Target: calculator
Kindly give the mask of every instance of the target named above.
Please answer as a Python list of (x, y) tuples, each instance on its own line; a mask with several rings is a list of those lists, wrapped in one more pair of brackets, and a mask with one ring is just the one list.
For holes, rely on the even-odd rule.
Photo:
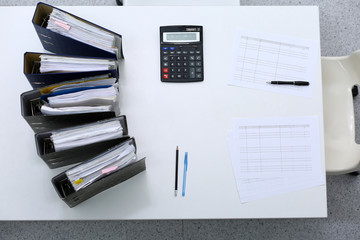
[(160, 74), (162, 82), (196, 82), (204, 80), (203, 48), (203, 26), (194, 26), (160, 26)]

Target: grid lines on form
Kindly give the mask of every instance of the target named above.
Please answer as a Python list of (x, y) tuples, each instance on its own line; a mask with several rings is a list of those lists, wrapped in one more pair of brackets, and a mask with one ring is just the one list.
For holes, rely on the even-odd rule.
[(306, 65), (309, 58), (309, 54), (310, 48), (305, 46), (288, 43), (269, 40), (241, 35), (238, 44), (239, 53), (236, 57), (235, 62), (235, 67), (234, 80), (238, 81), (247, 82), (254, 84), (266, 84), (267, 81), (307, 81), (306, 72)]
[(238, 131), (240, 142), (239, 150), (240, 156), (239, 172), (245, 174), (263, 174), (274, 177), (281, 177), (283, 174), (307, 172), (312, 171), (311, 154), (311, 140), (310, 125), (267, 125), (265, 126), (239, 126)]
[(233, 120), (233, 129), (229, 134), (229, 150), (240, 200), (243, 203), (264, 198), (292, 192), (303, 189), (323, 185), (325, 182), (322, 166), (320, 161), (322, 157), (321, 151), (319, 121), (318, 117), (314, 116), (303, 116), (301, 117), (271, 118), (239, 118)]

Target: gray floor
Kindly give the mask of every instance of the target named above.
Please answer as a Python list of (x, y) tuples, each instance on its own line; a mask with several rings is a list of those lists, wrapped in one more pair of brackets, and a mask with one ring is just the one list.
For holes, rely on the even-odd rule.
[[(328, 207), (328, 219), (306, 219), (232, 220), (150, 221), (77, 221), (65, 222), (61, 221), (45, 222), (0, 222), (0, 239), (302, 239), (360, 239), (360, 178), (347, 175), (341, 176), (327, 176)], [(330, 1), (320, 0), (315, 1), (305, 0), (241, 0), (242, 5), (318, 5), (320, 9), (321, 41), (322, 56), (334, 56), (347, 55), (360, 48), (360, 30), (358, 26), (360, 22), (360, 3), (356, 0), (334, 0)], [(55, 5), (116, 5), (114, 0), (95, 0), (91, 1), (79, 0), (53, 0), (45, 2)], [(0, 5), (34, 5), (38, 1), (30, 0), (0, 0)], [(360, 104), (354, 105), (360, 109)]]

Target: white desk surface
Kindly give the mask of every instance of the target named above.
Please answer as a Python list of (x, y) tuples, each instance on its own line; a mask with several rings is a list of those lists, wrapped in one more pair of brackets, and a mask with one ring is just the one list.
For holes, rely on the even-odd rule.
[[(321, 128), (321, 162), (324, 167), (322, 95), (321, 82), (320, 51), (312, 98), (304, 98), (254, 90), (226, 85), (230, 70), (236, 29), (243, 28), (310, 39), (319, 40), (319, 20), (317, 7), (89, 7), (61, 7), (61, 8), (123, 35), (123, 43), (125, 58), (120, 65), (121, 112), (127, 116), (130, 134), (136, 138), (139, 156), (146, 156), (147, 170), (125, 182), (102, 193), (71, 209), (57, 195), (50, 181), (52, 177), (68, 168), (50, 170), (42, 160), (37, 156), (33, 133), (20, 113), (20, 94), (31, 89), (23, 73), (23, 54), (27, 51), (44, 51), (31, 22), (35, 7), (0, 7), (1, 41), (1, 78), (2, 93), (0, 97), (3, 107), (0, 126), (1, 142), (0, 220), (58, 220), (127, 219), (193, 219), (323, 217), (327, 217), (326, 185), (243, 204), (240, 203), (227, 147), (227, 135), (232, 126), (232, 119), (238, 117), (260, 117), (318, 115)], [(204, 25), (204, 61), (205, 81), (198, 83), (170, 84), (160, 82), (159, 51), (159, 25), (183, 25)], [(180, 148), (180, 188), (182, 181), (183, 153), (189, 151), (189, 162), (186, 197), (174, 197), (174, 157), (177, 144)]]

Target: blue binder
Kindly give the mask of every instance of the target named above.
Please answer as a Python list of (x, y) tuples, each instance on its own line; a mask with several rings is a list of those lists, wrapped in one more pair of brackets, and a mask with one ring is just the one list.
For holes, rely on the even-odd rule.
[[(119, 77), (119, 72), (117, 62), (116, 62), (116, 68), (107, 70), (99, 71), (77, 72), (48, 73), (41, 73), (34, 71), (34, 67), (35, 63), (40, 61), (40, 55), (53, 55), (55, 54), (49, 54), (33, 52), (26, 52), (24, 55), (24, 67), (23, 72), (26, 77), (31, 85), (33, 89), (37, 89), (41, 88), (58, 83), (72, 80), (101, 75), (105, 74), (109, 74), (109, 76), (118, 79)], [(66, 57), (78, 57), (80, 56), (64, 55), (56, 54), (56, 55)], [(106, 59), (99, 57), (90, 57), (93, 59)], [(115, 59), (107, 59), (113, 61)]]
[[(99, 26), (76, 16), (60, 9), (44, 3), (40, 2), (37, 5), (32, 21), (39, 38), (44, 48), (45, 49), (51, 52), (59, 54), (67, 54), (83, 56), (94, 56), (106, 58), (119, 59), (123, 58), (122, 45), (122, 37), (121, 35)], [(118, 54), (112, 53), (95, 47), (71, 38), (62, 35), (52, 31), (46, 28), (48, 17), (54, 8), (55, 9), (59, 10), (83, 21), (115, 35), (115, 39), (118, 50)]]

